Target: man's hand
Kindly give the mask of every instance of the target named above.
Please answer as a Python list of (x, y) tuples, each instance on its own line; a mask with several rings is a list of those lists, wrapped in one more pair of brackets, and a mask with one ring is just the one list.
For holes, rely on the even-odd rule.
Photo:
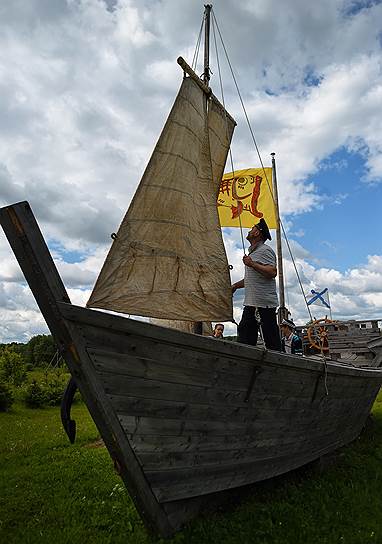
[(232, 294), (234, 294), (237, 289), (245, 288), (244, 287), (244, 279), (241, 280), (233, 284), (231, 288), (232, 290)]
[(243, 262), (246, 266), (253, 267), (253, 261), (249, 255), (244, 255), (243, 260)]
[(266, 265), (252, 260), (250, 256), (245, 255), (243, 258), (243, 263), (247, 266), (252, 268), (267, 278), (275, 278), (277, 274), (277, 268), (271, 265)]

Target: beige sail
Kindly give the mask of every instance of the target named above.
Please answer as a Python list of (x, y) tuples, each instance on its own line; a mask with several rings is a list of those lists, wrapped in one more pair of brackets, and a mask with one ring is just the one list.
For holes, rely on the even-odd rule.
[[(196, 325), (199, 325), (199, 323), (192, 321), (169, 320), (165, 319), (150, 318), (150, 323), (167, 328), (183, 331), (183, 332), (194, 333), (196, 332)], [(201, 334), (204, 336), (212, 336), (213, 332), (212, 325), (210, 321), (202, 322)]]
[(209, 99), (208, 112), (206, 96), (202, 89), (190, 78), (184, 78), (171, 112), (128, 211), (124, 218), (104, 264), (87, 306), (101, 308), (130, 314), (167, 319), (198, 321), (223, 321), (232, 319), (232, 301), (229, 271), (216, 208), (216, 198), (235, 122), (213, 101)]

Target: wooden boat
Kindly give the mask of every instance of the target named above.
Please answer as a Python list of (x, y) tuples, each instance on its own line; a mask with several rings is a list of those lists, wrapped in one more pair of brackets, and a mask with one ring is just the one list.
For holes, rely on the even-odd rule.
[(297, 331), (299, 335), (303, 340), (303, 348), (305, 354), (323, 353), (328, 358), (342, 362), (350, 363), (354, 366), (371, 366), (379, 364), (379, 360), (375, 356), (373, 348), (374, 345), (378, 346), (381, 339), (381, 332), (378, 326), (378, 320), (368, 320), (358, 321), (354, 320), (346, 321), (341, 321), (329, 319), (327, 317), (313, 321), (310, 325), (297, 327)]
[[(354, 440), (362, 430), (382, 381), (381, 354), (377, 354), (373, 368), (352, 367), (336, 361), (300, 357), (166, 328), (97, 310), (72, 305), (28, 203), (22, 202), (0, 209), (0, 221), (30, 287), (121, 477), (147, 526), (167, 538), (198, 513), (209, 496), (279, 475), (303, 465)], [(234, 129), (226, 127), (227, 116), (209, 89), (184, 62), (180, 61), (187, 74), (171, 114), (128, 212), (117, 234), (101, 275), (91, 299), (93, 306), (168, 319), (227, 320), (232, 313), (232, 299), (220, 299), (230, 291), (229, 274), (217, 218), (216, 195), (229, 144), (227, 134)], [(157, 188), (162, 176), (167, 181), (166, 201), (155, 207), (159, 213), (153, 218), (153, 206), (146, 212), (142, 202), (152, 190), (159, 199)], [(206, 158), (206, 145), (213, 153), (200, 167), (200, 156)], [(165, 128), (179, 128), (181, 134), (176, 137)], [(205, 247), (199, 248), (193, 242), (202, 236)], [(213, 109), (216, 116), (210, 125), (206, 120)], [(201, 197), (200, 188), (207, 185), (208, 195)], [(175, 231), (175, 241), (171, 243), (168, 233)], [(190, 169), (195, 179), (190, 189)], [(186, 107), (179, 116), (178, 104)], [(377, 342), (375, 349), (381, 353), (382, 345)], [(182, 157), (177, 147), (181, 142), (183, 150)], [(188, 170), (178, 175), (185, 163)], [(113, 284), (116, 277), (122, 279), (122, 283)], [(216, 269), (221, 271), (217, 286)], [(187, 299), (187, 315), (182, 307)], [(120, 259), (121, 244), (125, 260)]]
[(273, 477), (303, 465), (354, 440), (362, 429), (382, 381), (382, 368), (355, 367), (328, 360), (313, 360), (187, 333), (72, 305), (69, 299), (28, 203), (24, 202), (0, 209), (0, 220), (21, 267), (50, 329), (64, 357), (115, 464), (147, 526), (167, 537), (200, 511), (203, 496)]

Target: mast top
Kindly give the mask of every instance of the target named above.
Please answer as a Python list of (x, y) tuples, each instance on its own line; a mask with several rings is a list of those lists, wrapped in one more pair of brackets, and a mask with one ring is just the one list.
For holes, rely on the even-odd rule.
[(209, 59), (209, 52), (210, 46), (209, 48), (210, 34), (210, 15), (212, 7), (212, 3), (204, 5), (205, 9), (205, 32), (204, 55), (204, 65), (203, 80), (206, 85), (209, 85), (210, 76)]

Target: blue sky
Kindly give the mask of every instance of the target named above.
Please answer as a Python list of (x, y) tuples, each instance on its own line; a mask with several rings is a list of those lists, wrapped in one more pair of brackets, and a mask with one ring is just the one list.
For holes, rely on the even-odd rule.
[[(86, 302), (111, 242), (109, 235), (117, 229), (135, 191), (183, 77), (175, 60), (180, 54), (191, 63), (205, 4), (200, 0), (152, 0), (17, 0), (0, 6), (0, 206), (26, 199), (30, 202), (51, 249), (73, 303), (82, 305)], [(328, 287), (337, 317), (358, 319), (382, 317), (382, 251), (380, 242), (379, 215), (382, 186), (382, 123), (381, 2), (345, 0), (324, 0), (315, 3), (302, 0), (224, 0), (216, 0), (214, 9), (265, 165), (270, 165), (270, 152), (276, 152), (280, 207), (294, 256), (306, 290)], [(4, 236), (0, 232), (0, 342), (23, 341), (47, 329)], [(221, 54), (226, 106), (238, 123), (232, 148), (236, 169), (259, 166), (235, 89)], [(306, 322), (306, 311), (291, 262), (284, 248), (284, 266), (288, 284), (288, 301), (296, 323)], [(234, 282), (243, 275), (240, 232), (229, 228), (224, 236)], [(240, 319), (242, 296), (239, 292), (234, 298), (236, 320)], [(218, 67), (212, 51), (212, 84), (218, 81)], [(215, 84), (215, 93), (219, 96), (219, 84)]]
[(365, 255), (380, 253), (379, 230), (380, 207), (382, 200), (382, 185), (378, 183), (367, 183), (364, 179), (366, 172), (365, 161), (359, 153), (352, 153), (343, 148), (328, 156), (320, 165), (319, 171), (308, 178), (308, 182), (313, 182), (317, 188), (317, 192), (322, 201), (322, 206), (307, 213), (303, 213), (293, 218), (293, 232), (305, 232), (300, 240), (317, 262), (326, 267), (333, 267), (344, 273), (348, 268), (356, 267), (364, 263)]

